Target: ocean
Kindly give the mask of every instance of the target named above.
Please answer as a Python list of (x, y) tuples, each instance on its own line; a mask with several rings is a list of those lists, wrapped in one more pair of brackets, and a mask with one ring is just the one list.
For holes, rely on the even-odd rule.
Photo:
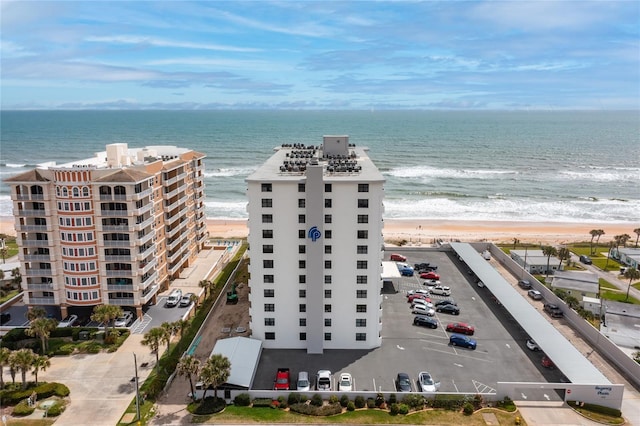
[[(246, 218), (245, 178), (271, 155), (274, 147), (286, 143), (321, 144), (323, 134), (349, 135), (351, 143), (369, 148), (369, 155), (385, 177), (385, 218), (403, 219), (491, 220), (549, 222), (620, 223), (640, 224), (640, 114), (636, 111), (257, 111), (0, 111), (0, 180), (25, 171), (43, 162), (54, 161), (59, 164), (90, 157), (110, 143), (125, 142), (131, 147), (170, 144), (206, 153), (206, 215), (211, 218)], [(11, 204), (7, 185), (0, 186), (0, 216), (11, 216)]]

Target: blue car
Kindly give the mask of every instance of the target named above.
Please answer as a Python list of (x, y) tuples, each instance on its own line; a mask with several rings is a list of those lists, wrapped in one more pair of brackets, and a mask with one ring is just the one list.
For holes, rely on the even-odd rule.
[(477, 346), (477, 341), (467, 336), (456, 334), (452, 334), (449, 338), (450, 344), (453, 346), (458, 346), (465, 347), (470, 349), (475, 350)]
[(412, 276), (414, 275), (414, 271), (413, 267), (409, 266), (410, 265), (398, 263), (397, 266), (401, 276)]

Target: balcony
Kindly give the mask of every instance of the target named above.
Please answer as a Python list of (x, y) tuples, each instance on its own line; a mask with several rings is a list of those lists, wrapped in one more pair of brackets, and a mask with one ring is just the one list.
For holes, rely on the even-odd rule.
[(157, 265), (157, 261), (158, 260), (154, 259), (152, 261), (148, 262), (141, 262), (139, 266), (139, 271), (138, 269), (137, 275), (141, 275), (144, 274)]
[(51, 269), (25, 269), (23, 275), (28, 276), (50, 276), (55, 275), (55, 272)]
[(45, 232), (49, 231), (49, 232), (53, 230), (51, 225), (24, 225), (17, 223), (16, 222), (15, 227), (16, 231), (21, 232)]
[(105, 247), (133, 247), (134, 245), (134, 241), (132, 240), (104, 240), (101, 244)]
[(123, 306), (134, 306), (135, 302), (134, 298), (117, 298), (111, 299), (112, 298), (108, 299), (108, 304), (112, 305)]
[(17, 201), (18, 200), (26, 200), (24, 201), (33, 200), (45, 200), (44, 194), (20, 194), (16, 196)]
[(152, 188), (148, 188), (140, 192), (132, 194), (127, 196), (129, 200), (139, 200), (152, 194), (153, 190)]
[(146, 277), (147, 278), (142, 277), (141, 282), (142, 283), (154, 282), (157, 280), (158, 276), (158, 272), (157, 271), (152, 274)]
[(131, 211), (134, 216), (138, 216), (142, 215), (147, 212), (151, 211), (153, 207), (153, 202), (149, 202), (144, 205)]
[(107, 262), (133, 262), (133, 257), (130, 255), (105, 255), (104, 257), (104, 261)]
[[(169, 192), (165, 192), (163, 195), (163, 199), (165, 200), (169, 200), (174, 197), (178, 195), (185, 186), (186, 185), (181, 185), (183, 186), (178, 186), (174, 189)], [(167, 205), (170, 205), (174, 203), (172, 203), (167, 203)]]
[(47, 209), (43, 210), (37, 210), (23, 209), (21, 210), (17, 210), (16, 215), (16, 216), (31, 217), (43, 217), (50, 216), (50, 214)]
[(57, 286), (50, 284), (43, 283), (39, 283), (37, 284), (26, 284), (24, 290), (27, 291), (53, 291), (57, 290)]
[(100, 210), (100, 216), (109, 217), (125, 217), (129, 216), (129, 210)]
[(168, 270), (170, 274), (173, 274), (178, 271), (182, 264), (182, 263), (183, 262), (179, 261), (177, 262), (171, 266), (168, 267)]
[(138, 260), (144, 259), (148, 257), (149, 255), (153, 253), (155, 245), (151, 245), (145, 249), (141, 252), (136, 255), (135, 258)]
[(171, 230), (166, 232), (165, 235), (166, 238), (171, 238), (184, 229), (187, 223), (186, 219), (185, 221), (178, 225), (178, 226)]
[(31, 305), (57, 305), (56, 300), (55, 302), (55, 297), (28, 297), (28, 302), (25, 302)]
[(137, 286), (131, 285), (107, 285), (107, 289), (108, 291), (121, 292), (134, 292), (138, 291)]
[(54, 261), (54, 260), (51, 254), (46, 255), (44, 254), (34, 254), (30, 255), (22, 255), (21, 258), (24, 262), (36, 262), (41, 261), (50, 262)]
[(187, 177), (187, 173), (185, 172), (177, 174), (175, 177), (166, 180), (163, 182), (164, 186), (169, 186), (173, 184), (174, 183), (178, 182), (178, 181)]
[(136, 240), (136, 245), (143, 245), (150, 241), (155, 235), (155, 231), (152, 230), (145, 235), (141, 237), (138, 237), (137, 242)]
[(148, 302), (157, 293), (159, 289), (159, 287), (157, 284), (153, 284), (155, 285), (151, 286), (146, 294), (141, 295), (140, 300), (141, 298), (141, 303), (144, 304)]
[(167, 249), (171, 251), (183, 244), (184, 240), (184, 237), (180, 237), (182, 238), (177, 238), (172, 242), (167, 241), (166, 245)]
[(54, 245), (54, 241), (52, 240), (38, 240), (24, 239), (20, 241), (19, 240), (18, 245), (24, 247), (53, 247)]
[(134, 224), (132, 228), (133, 228), (134, 231), (138, 231), (143, 229), (153, 224), (154, 222), (154, 218), (155, 217), (151, 216), (150, 217), (144, 220), (143, 222)]
[(132, 232), (132, 228), (128, 225), (101, 225), (103, 226), (98, 225), (104, 233), (105, 232)]
[(124, 269), (126, 270), (106, 270), (106, 276), (109, 277), (131, 277), (138, 274), (135, 274), (133, 270), (129, 269), (130, 270)]

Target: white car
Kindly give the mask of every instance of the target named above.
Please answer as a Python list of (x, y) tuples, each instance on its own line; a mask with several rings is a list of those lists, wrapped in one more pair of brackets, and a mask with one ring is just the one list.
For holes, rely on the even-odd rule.
[(309, 391), (310, 389), (310, 385), (309, 376), (308, 372), (304, 371), (302, 371), (298, 373), (298, 378), (296, 386), (297, 391)]
[(125, 327), (129, 326), (133, 319), (133, 315), (132, 312), (128, 311), (124, 311), (123, 315), (119, 317), (115, 320), (114, 325), (116, 327)]
[(57, 327), (60, 328), (72, 327), (78, 319), (77, 315), (71, 315), (60, 321)]
[(434, 286), (438, 286), (442, 283), (438, 280), (432, 279), (428, 279), (424, 281), (423, 285), (431, 287)]
[(528, 340), (527, 338), (526, 344), (527, 348), (532, 351), (539, 351), (540, 349), (536, 342), (533, 339), (529, 338)]
[(414, 305), (412, 309), (412, 314), (418, 314), (430, 316), (434, 316), (436, 311), (432, 308), (418, 304), (419, 305)]
[(426, 301), (426, 300), (418, 298), (417, 298), (413, 300), (411, 305), (411, 309), (413, 309), (414, 306), (419, 305), (424, 306), (428, 308), (434, 308), (434, 307), (433, 303), (429, 302)]
[(331, 386), (332, 378), (331, 371), (327, 370), (319, 370), (317, 374), (317, 390), (321, 391), (323, 390), (327, 391), (331, 391)]
[(414, 289), (416, 290), (411, 290), (407, 292), (407, 297), (408, 297), (415, 294), (422, 294), (427, 296), (429, 295), (429, 291), (425, 289)]
[(451, 292), (450, 287), (437, 285), (430, 290), (431, 294), (437, 295), (450, 296)]
[(353, 389), (353, 382), (351, 374), (347, 373), (342, 373), (340, 376), (340, 382), (339, 380), (338, 390), (341, 391), (352, 391)]
[(423, 371), (419, 373), (418, 384), (421, 392), (436, 392), (440, 386), (440, 382), (435, 382), (429, 372)]

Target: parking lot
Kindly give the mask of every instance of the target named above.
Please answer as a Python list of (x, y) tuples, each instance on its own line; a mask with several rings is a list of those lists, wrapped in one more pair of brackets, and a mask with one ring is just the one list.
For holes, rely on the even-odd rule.
[[(440, 385), (440, 392), (492, 392), (499, 381), (514, 382), (559, 382), (564, 379), (558, 369), (547, 369), (541, 366), (542, 353), (528, 350), (525, 343), (528, 336), (499, 303), (492, 299), (486, 288), (479, 288), (471, 275), (453, 253), (421, 248), (402, 250), (410, 266), (421, 261), (437, 265), (441, 283), (451, 288), (451, 296), (458, 304), (460, 315), (436, 313), (434, 317), (440, 326), (436, 329), (415, 326), (406, 296), (407, 291), (425, 287), (418, 275), (396, 279), (397, 293), (383, 294), (382, 347), (367, 351), (357, 350), (327, 350), (321, 355), (309, 355), (303, 350), (264, 350), (254, 382), (254, 389), (272, 389), (275, 371), (279, 367), (290, 367), (294, 381), (298, 371), (309, 371), (312, 380), (319, 369), (331, 369), (335, 381), (341, 372), (352, 373), (356, 391), (395, 391), (395, 376), (401, 371), (411, 376), (413, 392), (417, 390), (417, 379), (420, 371), (428, 371)], [(444, 329), (449, 322), (465, 322), (475, 327), (476, 350), (449, 346), (449, 334)], [(523, 399), (559, 399), (555, 393), (525, 389), (522, 395)], [(446, 297), (433, 295), (433, 302)], [(384, 258), (388, 260), (391, 251), (387, 251)]]

